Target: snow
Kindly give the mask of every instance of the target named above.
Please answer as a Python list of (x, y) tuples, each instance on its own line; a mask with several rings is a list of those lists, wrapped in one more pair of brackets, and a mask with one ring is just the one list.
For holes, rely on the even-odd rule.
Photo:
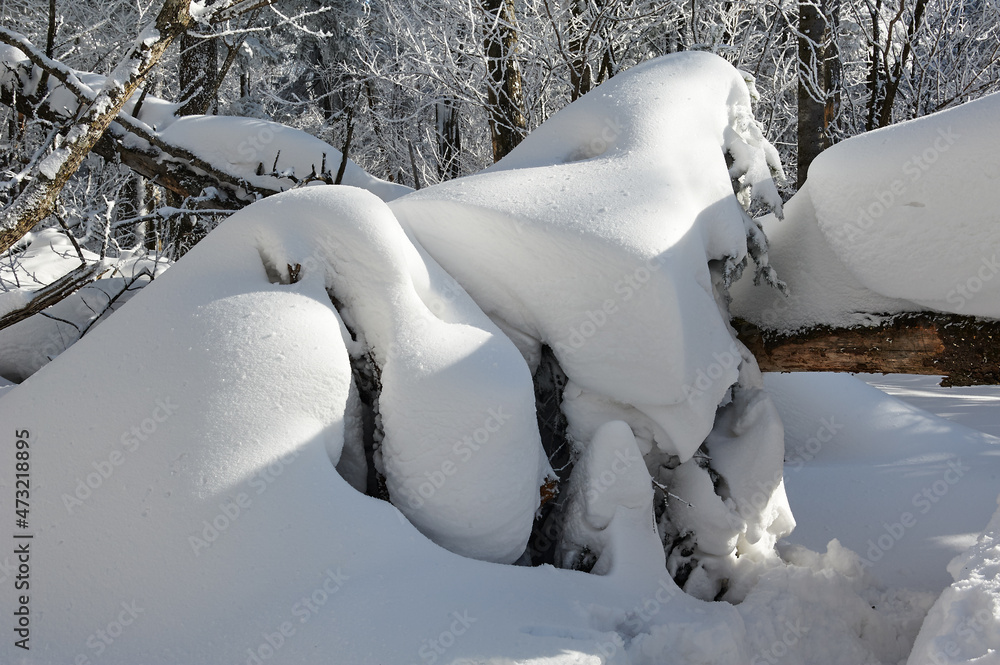
[(995, 318), (1000, 317), (1000, 281), (994, 280), (1000, 270), (996, 250), (1000, 244), (995, 208), (983, 193), (995, 190), (1000, 178), (1000, 95), (996, 94), (931, 115), (853, 137), (826, 150), (811, 164), (806, 185), (786, 204), (786, 220), (778, 223), (771, 217), (761, 220), (770, 242), (769, 260), (790, 287), (790, 298), (784, 302), (766, 290), (739, 283), (734, 290), (733, 313), (753, 322), (783, 331), (819, 324), (842, 326), (871, 323), (865, 312), (890, 314), (924, 309)]
[(997, 621), (1000, 611), (1000, 510), (998, 510), (974, 545), (951, 562), (948, 568), (955, 581), (938, 598), (924, 623), (908, 661), (908, 665), (943, 665), (947, 663), (1000, 663), (1000, 626)]
[[(664, 451), (687, 461), (710, 432), (718, 404), (738, 376), (738, 354), (732, 354), (730, 333), (716, 303), (708, 262), (715, 260), (741, 261), (747, 254), (743, 211), (733, 195), (722, 152), (740, 144), (748, 166), (767, 159), (766, 153), (737, 134), (749, 109), (749, 95), (740, 74), (716, 57), (688, 53), (634, 67), (626, 79), (613, 81), (552, 117), (503, 160), (483, 173), (416, 192), (393, 202), (392, 209), (419, 241), (520, 344), (530, 364), (541, 342), (550, 345), (575, 387), (636, 408), (657, 425), (656, 443)], [(774, 183), (757, 182), (755, 191), (769, 192)], [(699, 384), (699, 373), (712, 369), (713, 377)], [(725, 367), (713, 354), (731, 353)], [(684, 341), (675, 345), (657, 343), (663, 339)]]
[(1000, 93), (949, 110), (853, 138), (824, 151), (809, 168), (810, 194), (816, 209), (820, 229), (838, 257), (862, 283), (879, 293), (943, 311), (982, 316), (1000, 316), (1000, 283), (991, 280), (1000, 270), (994, 251), (1000, 244), (995, 208), (982, 193), (994, 190), (1000, 178)]
[[(571, 437), (581, 446), (593, 445), (602, 424), (620, 419), (631, 425), (651, 476), (681, 498), (657, 527), (671, 549), (666, 567), (673, 572), (690, 569), (688, 591), (709, 599), (726, 592), (730, 570), (743, 555), (773, 553), (774, 542), (794, 526), (781, 483), (781, 426), (760, 385), (755, 362), (735, 339), (728, 325), (724, 289), (748, 257), (748, 243), (766, 272), (766, 246), (756, 245), (756, 228), (733, 193), (732, 178), (740, 178), (745, 202), (756, 199), (780, 207), (770, 169), (780, 171), (773, 148), (763, 139), (750, 111), (750, 93), (743, 75), (715, 55), (689, 52), (655, 60), (629, 70), (553, 116), (500, 162), (480, 174), (421, 190), (390, 202), (399, 220), (514, 341), (533, 368), (544, 344), (550, 346), (568, 379), (563, 398)], [(749, 500), (762, 490), (746, 487), (738, 477), (767, 478), (770, 485), (757, 505)], [(571, 532), (588, 530), (583, 509), (567, 513)], [(711, 455), (694, 457), (707, 439)], [(565, 545), (574, 554), (586, 542)], [(726, 165), (726, 153), (735, 158), (731, 169)]]
[[(319, 174), (324, 164), (329, 172), (336, 174), (342, 158), (341, 151), (306, 133), (277, 123), (258, 119), (227, 116), (186, 116), (175, 120), (161, 130), (162, 138), (172, 144), (189, 150), (221, 170), (239, 176), (254, 185), (272, 188), (290, 188), (295, 184), (291, 178), (271, 176), (272, 172), (291, 175), (302, 181), (314, 172)], [(409, 187), (377, 179), (349, 159), (342, 184), (365, 188), (387, 201), (412, 191)], [(265, 175), (257, 175), (259, 167)]]
[(938, 417), (889, 396), (848, 375), (796, 373), (766, 375), (765, 382), (779, 410), (786, 431), (785, 480), (790, 504), (799, 524), (787, 541), (820, 551), (833, 537), (862, 557), (864, 567), (883, 582), (897, 588), (939, 592), (951, 581), (945, 569), (950, 560), (972, 544), (991, 516), (1000, 472), (1000, 439)]
[(886, 297), (864, 286), (837, 257), (819, 228), (810, 193), (812, 182), (807, 182), (785, 205), (785, 220), (778, 220), (771, 214), (759, 220), (769, 243), (768, 260), (789, 287), (787, 296), (773, 289), (753, 285), (750, 280), (742, 280), (733, 285), (731, 309), (732, 314), (769, 329), (791, 331), (818, 325), (849, 326), (877, 323), (871, 313), (890, 313), (920, 310), (918, 306), (904, 300)]
[[(30, 598), (0, 593), (0, 612), (30, 606), (31, 662), (130, 663), (590, 663), (596, 664), (901, 663), (917, 639), (916, 659), (995, 601), (996, 520), (975, 544), (995, 505), (1000, 440), (917, 409), (847, 376), (762, 374), (729, 325), (727, 289), (750, 254), (762, 280), (774, 282), (765, 241), (740, 204), (756, 199), (780, 211), (773, 182), (774, 154), (751, 119), (748, 80), (715, 55), (685, 52), (623, 72), (559, 114), (488, 172), (385, 201), (370, 190), (316, 185), (270, 197), (236, 213), (105, 322), (15, 388), (0, 386), (0, 420), (28, 442), (30, 475)], [(592, 572), (512, 565), (525, 550), (549, 468), (537, 432), (531, 375), (545, 344), (569, 377), (563, 397), (576, 459), (561, 502), (560, 558), (593, 564)], [(223, 163), (233, 159), (251, 176), (264, 156), (305, 176), (320, 145), (313, 138), (249, 119), (194, 117), (165, 128)], [(368, 465), (359, 447), (361, 366), (380, 386), (375, 415), (381, 438), (374, 462), (384, 475), (391, 504), (361, 494)], [(58, 234), (35, 235), (21, 259), (47, 279), (62, 269)], [(0, 505), (11, 511), (16, 466), (0, 463)], [(978, 633), (962, 657), (986, 654), (993, 626)], [(274, 138), (250, 157), (239, 148), (266, 128)], [(0, 660), (13, 663), (24, 655), (9, 638), (0, 644)], [(960, 565), (946, 563), (974, 544)]]
[[(0, 375), (9, 380), (21, 382), (61, 353), (78, 340), (83, 330), (99, 324), (130, 299), (148, 279), (154, 278), (168, 267), (168, 263), (124, 251), (117, 261), (109, 265), (103, 277), (48, 308), (43, 315), (36, 315), (0, 330)], [(25, 236), (21, 241), (24, 251), (18, 253), (13, 263), (0, 266), (0, 316), (27, 304), (36, 290), (55, 281), (80, 265), (80, 259), (67, 236), (56, 229), (48, 228)], [(83, 253), (88, 262), (96, 262), (100, 257), (84, 249)]]
[(869, 384), (907, 403), (957, 423), (996, 437), (1000, 438), (1000, 421), (995, 417), (1000, 404), (1000, 386), (963, 386), (946, 388), (940, 385), (941, 376), (925, 376), (889, 374), (858, 375)]
[[(326, 291), (330, 285), (373, 339), (388, 337), (377, 302), (368, 302), (355, 274), (331, 274), (316, 245), (365, 249), (354, 264), (337, 262), (338, 270), (370, 271), (366, 278), (398, 289), (397, 297), (419, 307), (416, 288), (432, 294), (437, 270), (400, 246), (402, 230), (376, 223), (387, 213), (375, 196), (345, 186), (302, 190), (269, 199), (234, 216), (99, 328), (0, 400), (0, 420), (31, 432), (33, 493), (33, 607), (46, 609), (32, 618), (38, 658), (68, 663), (79, 654), (95, 659), (95, 632), (117, 619), (124, 603), (140, 616), (101, 654), (101, 663), (131, 663), (155, 653), (159, 662), (208, 663), (246, 661), (250, 652), (279, 654), (288, 662), (316, 662), (315, 653), (335, 653), (346, 662), (410, 662), (448, 642), (451, 661), (484, 653), (521, 660), (548, 654), (553, 662), (581, 662), (616, 644), (614, 626), (627, 619), (622, 609), (640, 605), (647, 589), (638, 572), (614, 566), (609, 576), (498, 566), (453, 555), (424, 539), (394, 507), (358, 494), (333, 471), (343, 438), (351, 374), (340, 321)], [(387, 436), (421, 436), (422, 428), (456, 424), (451, 433), (439, 433), (448, 450), (477, 412), (473, 404), (493, 405), (497, 390), (532, 395), (527, 371), (479, 390), (444, 394), (430, 413), (420, 411), (429, 395), (399, 390), (390, 411), (405, 414), (407, 398), (414, 400), (407, 432), (386, 423)], [(481, 316), (459, 323), (429, 322), (451, 328), (447, 348), (395, 359), (413, 366), (471, 351), (461, 339), (480, 340), (471, 355), (503, 360), (504, 338), (485, 339), (489, 324)], [(541, 457), (525, 455), (517, 417), (494, 440), (507, 448), (500, 457), (483, 447), (484, 464), (467, 471), (505, 477), (508, 489), (517, 467), (527, 465), (531, 483), (537, 482)], [(705, 605), (669, 586), (671, 602), (654, 619), (658, 626), (697, 610), (716, 619), (703, 630), (739, 633), (739, 619), (732, 607)], [(297, 284), (271, 283), (261, 256), (274, 268), (293, 259), (304, 267)], [(695, 640), (704, 660), (739, 663), (709, 639)], [(450, 317), (469, 311), (467, 298), (452, 293)], [(395, 251), (409, 261), (386, 273), (384, 259)], [(468, 511), (480, 518), (505, 512), (500, 504)], [(4, 497), (13, 486), (12, 468), (4, 467)], [(438, 464), (417, 455), (402, 464)], [(75, 394), (83, 382), (105, 389)], [(489, 492), (490, 478), (479, 477), (476, 489)], [(57, 412), (40, 395), (54, 397), (62, 404)], [(356, 226), (358, 209), (373, 225)], [(475, 362), (454, 373), (476, 375)], [(13, 611), (11, 594), (3, 595), (4, 611)], [(381, 376), (387, 391), (395, 379), (387, 372)], [(365, 609), (379, 606), (378, 621)]]
[(58, 172), (70, 155), (69, 149), (64, 148), (55, 150), (43, 159), (38, 165), (38, 171), (43, 175), (50, 180), (55, 180)]

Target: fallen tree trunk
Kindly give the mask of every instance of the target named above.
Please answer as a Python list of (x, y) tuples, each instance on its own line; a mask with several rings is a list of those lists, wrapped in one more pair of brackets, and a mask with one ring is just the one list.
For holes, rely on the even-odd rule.
[(762, 371), (788, 372), (793, 371), (818, 371), (872, 373), (896, 373), (943, 376), (941, 386), (1000, 384), (1000, 321), (933, 313), (914, 313), (894, 316), (880, 326), (843, 328), (820, 326), (789, 334), (766, 330), (742, 320), (733, 321), (740, 339), (755, 356)]
[(30, 317), (55, 304), (87, 285), (98, 279), (111, 267), (102, 262), (83, 264), (60, 278), (35, 292), (29, 302), (21, 307), (4, 314), (0, 319), (0, 331)]
[[(183, 198), (199, 196), (205, 189), (214, 188), (223, 196), (212, 204), (216, 207), (238, 209), (253, 201), (282, 191), (279, 185), (272, 188), (251, 185), (238, 175), (227, 172), (207, 162), (188, 150), (169, 143), (144, 123), (120, 111), (91, 150), (108, 160), (121, 162), (137, 173)], [(25, 117), (40, 119), (58, 126), (70, 126), (74, 121), (75, 108), (54, 108), (49, 105), (49, 96), (39, 91), (34, 96), (26, 94), (21, 86), (30, 85), (32, 74), (29, 67), (10, 78), (9, 86), (0, 86), (0, 103), (16, 110)], [(44, 56), (22, 37), (0, 28), (0, 41), (20, 49), (32, 65), (59, 82), (62, 87), (75, 95), (81, 108), (93, 105), (97, 95), (81, 83), (74, 72), (63, 65)]]
[(0, 212), (0, 252), (6, 251), (36, 224), (50, 214), (64, 185), (75, 172), (155, 64), (159, 61), (169, 44), (190, 25), (189, 3), (184, 0), (166, 0), (153, 25), (147, 26), (126, 58), (120, 63), (96, 98), (68, 130), (60, 147), (35, 166), (27, 185), (7, 208)]

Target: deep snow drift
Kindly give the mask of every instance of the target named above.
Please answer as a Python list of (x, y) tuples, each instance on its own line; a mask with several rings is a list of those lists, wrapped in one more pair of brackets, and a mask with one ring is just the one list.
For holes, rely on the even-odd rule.
[[(370, 193), (350, 187), (311, 187), (269, 198), (236, 214), (88, 336), (0, 399), (0, 420), (14, 431), (9, 463), (0, 465), (0, 507), (12, 514), (17, 472), (30, 474), (29, 511), (17, 531), (30, 563), (30, 594), (0, 593), (0, 608), (9, 617), (27, 613), (31, 652), (0, 642), (3, 662), (200, 663), (632, 663), (898, 663), (906, 657), (930, 598), (880, 587), (855, 554), (832, 542), (824, 554), (773, 544), (793, 526), (780, 473), (785, 450), (780, 419), (753, 360), (732, 337), (725, 292), (750, 254), (763, 281), (774, 280), (760, 232), (735, 197), (779, 206), (769, 172), (778, 165), (751, 117), (745, 79), (715, 55), (681, 53), (625, 72), (556, 116), (489, 173), (407, 196), (388, 206)], [(536, 427), (531, 372), (545, 344), (570, 377), (562, 397), (577, 455), (560, 504), (563, 562), (592, 557), (593, 572), (505, 565), (523, 553), (548, 469)], [(362, 449), (361, 365), (378, 385), (376, 465), (394, 505), (359, 494), (369, 463)]]

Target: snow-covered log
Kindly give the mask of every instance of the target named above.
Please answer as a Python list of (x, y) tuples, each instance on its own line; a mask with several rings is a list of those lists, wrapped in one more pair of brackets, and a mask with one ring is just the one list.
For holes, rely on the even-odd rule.
[(116, 68), (83, 114), (68, 130), (59, 147), (37, 164), (27, 185), (7, 207), (0, 212), (0, 252), (6, 251), (22, 236), (50, 213), (62, 188), (77, 169), (175, 38), (185, 30), (192, 20), (188, 11), (190, 3), (185, 0), (166, 0), (155, 20), (143, 29), (128, 55)]
[(997, 345), (1000, 335), (1000, 228), (993, 200), (982, 193), (995, 190), (1000, 172), (1000, 93), (949, 110), (847, 139), (823, 152), (811, 166), (806, 184), (785, 206), (785, 220), (765, 217), (760, 221), (769, 239), (769, 259), (788, 286), (788, 296), (742, 282), (733, 287), (732, 312), (743, 320), (735, 325), (763, 368), (773, 371), (895, 372), (945, 375), (950, 384), (996, 383), (1000, 378)]
[[(184, 198), (198, 196), (206, 191), (215, 192), (213, 206), (237, 210), (251, 202), (311, 181), (333, 183), (333, 171), (344, 160), (340, 150), (306, 133), (274, 122), (249, 118), (200, 116), (179, 118), (175, 115), (179, 105), (137, 91), (126, 101), (105, 132), (90, 149), (108, 160), (118, 160), (143, 176)], [(37, 117), (56, 124), (69, 124), (82, 107), (92, 104), (108, 79), (96, 74), (76, 71), (46, 57), (23, 37), (0, 27), (0, 41), (7, 45), (0, 52), (4, 71), (0, 73), (0, 101), (27, 117)], [(408, 193), (411, 188), (374, 178), (348, 158), (342, 183), (368, 189), (386, 200)], [(48, 73), (47, 89), (37, 89)]]

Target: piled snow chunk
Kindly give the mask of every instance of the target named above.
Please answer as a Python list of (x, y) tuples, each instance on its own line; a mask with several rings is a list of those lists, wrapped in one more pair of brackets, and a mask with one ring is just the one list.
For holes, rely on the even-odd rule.
[(796, 547), (787, 547), (782, 553), (788, 564), (773, 567), (764, 573), (746, 599), (737, 608), (745, 623), (752, 663), (800, 663), (804, 665), (843, 665), (899, 663), (906, 657), (924, 615), (933, 598), (932, 594), (885, 589), (867, 573), (857, 555), (833, 540), (823, 554)]
[[(384, 203), (368, 192), (348, 187), (316, 187), (273, 198), (236, 215), (228, 228), (257, 239), (259, 254), (271, 271), (287, 275), (289, 266), (301, 265), (305, 277), (317, 271), (340, 304), (345, 321), (377, 365), (380, 384), (379, 409), (382, 424), (381, 459), (391, 500), (422, 531), (440, 545), (469, 557), (510, 563), (520, 557), (527, 542), (547, 467), (536, 428), (532, 380), (517, 350), (442, 269), (413, 246)], [(295, 234), (267, 219), (294, 223)]]
[(953, 560), (948, 568), (955, 582), (942, 593), (931, 609), (918, 635), (907, 665), (947, 665), (963, 663), (1000, 663), (1000, 554), (1000, 510), (998, 510), (974, 545)]
[(750, 98), (743, 77), (720, 57), (702, 53), (685, 53), (654, 60), (618, 76), (553, 116), (506, 157), (484, 173), (416, 192), (393, 202), (391, 208), (420, 241), (521, 347), (530, 363), (537, 359), (538, 345), (550, 345), (570, 380), (583, 391), (637, 410), (656, 423), (656, 445), (683, 461), (691, 457), (711, 430), (716, 407), (739, 376), (737, 366), (721, 367), (712, 354), (729, 348), (732, 339), (715, 299), (709, 262), (738, 264), (747, 257), (747, 217), (734, 194), (724, 154), (735, 156), (734, 177), (741, 167), (754, 195), (775, 204), (769, 168), (779, 168), (750, 116)]
[(633, 434), (627, 423), (620, 421), (611, 421), (600, 427), (578, 461), (573, 473), (566, 501), (566, 529), (562, 536), (559, 549), (563, 567), (575, 567), (591, 553), (596, 557), (591, 563), (593, 573), (636, 576), (656, 575), (664, 569), (663, 550), (653, 523), (653, 493), (649, 475)]
[[(329, 172), (336, 173), (342, 159), (342, 152), (312, 135), (274, 122), (259, 119), (227, 116), (187, 116), (175, 119), (160, 131), (162, 138), (172, 144), (188, 150), (223, 171), (240, 177), (256, 186), (292, 188), (295, 182), (288, 175), (302, 181), (313, 173), (319, 174), (324, 165)], [(409, 187), (381, 180), (367, 173), (352, 160), (348, 160), (342, 184), (366, 189), (387, 202), (413, 190)]]
[[(515, 342), (533, 368), (539, 361), (542, 344), (551, 348), (568, 381), (562, 395), (569, 434), (587, 460), (608, 421), (627, 421), (648, 473), (661, 487), (656, 504), (672, 493), (658, 525), (670, 571), (688, 591), (710, 599), (725, 591), (735, 556), (768, 550), (793, 525), (781, 482), (781, 427), (761, 390), (755, 363), (729, 329), (726, 289), (752, 255), (760, 276), (774, 283), (762, 232), (741, 206), (755, 199), (782, 210), (770, 174), (781, 172), (774, 153), (753, 120), (745, 77), (716, 55), (688, 52), (651, 61), (621, 74), (550, 118), (501, 161), (480, 174), (416, 192), (389, 203), (399, 219)], [(601, 541), (579, 536), (595, 528), (588, 510), (572, 508), (565, 513), (569, 558)], [(734, 443), (716, 446), (736, 489), (733, 494), (707, 454), (696, 455), (716, 427)], [(745, 475), (770, 487), (756, 508), (740, 483)], [(595, 481), (588, 461), (571, 475), (577, 494)], [(733, 402), (726, 416), (718, 407)]]
[[(481, 414), (532, 387), (522, 359), (460, 291), (448, 290), (442, 271), (409, 246), (380, 201), (359, 189), (315, 187), (274, 197), (234, 215), (121, 310), (58, 359), (0, 398), (0, 421), (23, 432), (31, 450), (32, 496), (32, 644), (46, 662), (70, 662), (95, 655), (93, 636), (121, 614), (123, 602), (138, 616), (100, 657), (106, 663), (204, 664), (264, 660), (277, 648), (287, 662), (321, 663), (334, 653), (347, 663), (419, 662), (448, 636), (450, 660), (631, 663), (628, 649), (653, 627), (687, 623), (690, 629), (676, 636), (690, 662), (741, 663), (742, 621), (733, 607), (708, 605), (682, 593), (666, 578), (650, 521), (648, 484), (640, 508), (618, 511), (607, 528), (632, 530), (629, 515), (642, 519), (650, 545), (645, 555), (660, 568), (617, 566), (607, 578), (551, 569), (494, 566), (456, 556), (425, 539), (392, 506), (357, 494), (334, 470), (344, 439), (353, 378), (348, 350), (364, 342), (383, 363), (384, 410), (401, 414), (385, 428), (400, 469), (442, 469), (437, 454), (464, 436)], [(534, 437), (521, 439), (523, 414), (511, 405), (511, 418), (439, 490), (506, 533), (505, 497), (492, 495), (493, 504), (474, 505), (497, 487), (528, 496), (524, 513), (530, 526), (541, 463)], [(13, 510), (14, 467), (0, 464), (0, 507)], [(435, 335), (449, 348), (420, 348), (419, 315)], [(677, 643), (647, 643), (643, 662), (654, 662)], [(626, 446), (631, 436), (621, 424), (609, 426), (608, 444)], [(439, 433), (435, 447), (419, 436), (408, 456), (404, 438), (425, 431)], [(9, 639), (0, 646), (0, 660), (14, 663), (19, 652)], [(458, 389), (442, 391), (433, 371), (439, 364)], [(17, 598), (3, 594), (0, 609), (12, 616)], [(357, 327), (358, 342), (345, 337), (345, 322)], [(330, 290), (343, 305), (343, 320), (331, 303)], [(379, 349), (406, 343), (399, 356)], [(450, 537), (458, 543), (472, 522)], [(530, 483), (514, 477), (526, 469)]]

